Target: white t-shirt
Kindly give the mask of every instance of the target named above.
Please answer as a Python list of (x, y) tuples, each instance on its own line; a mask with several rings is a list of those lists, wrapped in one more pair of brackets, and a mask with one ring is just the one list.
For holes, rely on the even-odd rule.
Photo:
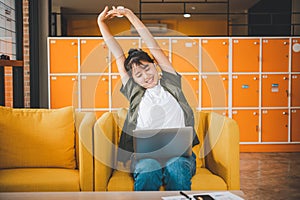
[(177, 128), (185, 126), (184, 115), (183, 111), (178, 103), (175, 98), (159, 84), (154, 87), (146, 90), (144, 96), (143, 96), (139, 106), (136, 129), (145, 129), (166, 128)]

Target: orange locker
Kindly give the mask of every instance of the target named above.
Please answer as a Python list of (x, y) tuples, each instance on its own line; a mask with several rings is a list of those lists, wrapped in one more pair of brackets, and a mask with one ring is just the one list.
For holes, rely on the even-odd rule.
[(116, 75), (112, 75), (112, 87), (111, 94), (112, 104), (112, 108), (128, 108), (129, 106), (129, 102), (125, 97), (120, 91), (122, 84), (120, 77), (121, 76)]
[(292, 39), (292, 72), (300, 72), (300, 38), (294, 39)]
[(108, 72), (108, 66), (109, 68), (108, 61), (108, 48), (105, 43), (103, 39), (81, 39), (80, 42), (80, 57), (81, 69), (81, 73), (99, 73)]
[(286, 72), (288, 71), (289, 61), (289, 39), (263, 39), (262, 50), (262, 71), (265, 72)]
[(259, 70), (259, 50), (260, 46), (259, 39), (233, 39), (232, 50), (232, 68), (233, 72), (258, 72)]
[[(128, 51), (132, 48), (139, 48), (139, 39), (127, 39), (117, 38), (117, 40), (123, 50), (126, 57), (128, 56)], [(115, 58), (112, 54), (112, 61), (111, 59), (112, 65), (112, 71), (113, 73), (117, 73), (118, 71), (115, 59)]]
[(198, 72), (199, 60), (199, 43), (197, 39), (172, 39), (172, 63), (177, 72)]
[(291, 103), (292, 107), (300, 106), (300, 74), (294, 74), (292, 75), (291, 90), (292, 90), (291, 95)]
[(300, 120), (300, 109), (292, 109), (291, 112), (291, 141), (294, 142), (300, 142), (300, 122), (299, 124)]
[(232, 118), (237, 121), (238, 125), (239, 125), (240, 137), (240, 142), (258, 142), (259, 140), (259, 111), (257, 110), (233, 110), (232, 113)]
[(78, 71), (78, 40), (76, 39), (50, 39), (49, 42), (50, 66), (50, 73), (77, 73)]
[(228, 39), (203, 39), (202, 42), (202, 71), (205, 72), (228, 72), (228, 59), (229, 55), (228, 44), (229, 43)]
[(71, 106), (78, 107), (78, 81), (77, 76), (50, 76), (50, 108), (59, 108), (67, 106)]
[(202, 107), (227, 107), (228, 103), (228, 76), (226, 75), (202, 75), (202, 93), (201, 97), (202, 101)]
[(198, 106), (199, 98), (199, 76), (197, 75), (183, 75), (182, 78), (182, 88), (186, 98), (188, 102), (192, 108), (196, 108), (200, 106)]
[(107, 111), (96, 111), (95, 114), (96, 115), (96, 119), (100, 118), (105, 112), (109, 112)]
[(287, 142), (288, 140), (288, 110), (282, 109), (280, 110), (262, 110), (262, 142)]
[[(169, 39), (156, 39), (156, 41), (160, 47), (164, 52), (167, 57), (169, 57)], [(150, 52), (150, 51), (147, 47), (146, 43), (143, 40), (142, 42), (142, 46), (141, 44), (142, 49), (148, 53), (151, 57), (153, 57)]]
[(81, 107), (84, 108), (108, 108), (109, 106), (109, 89), (108, 84), (109, 86), (109, 81), (108, 76), (104, 75), (105, 76), (81, 76)]
[(233, 87), (232, 94), (233, 107), (258, 107), (259, 105), (259, 75), (233, 75), (232, 78), (232, 83)]
[(288, 105), (288, 97), (289, 93), (288, 88), (288, 75), (283, 75), (271, 74), (273, 75), (267, 74), (269, 75), (262, 75), (262, 106), (265, 107), (287, 107)]

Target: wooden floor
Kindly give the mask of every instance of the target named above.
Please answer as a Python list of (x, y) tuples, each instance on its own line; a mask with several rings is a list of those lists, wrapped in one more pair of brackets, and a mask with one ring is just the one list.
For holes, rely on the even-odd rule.
[(253, 200), (273, 200), (277, 199), (284, 200), (300, 200), (300, 153), (240, 153), (241, 185), (241, 190), (246, 194), (246, 199)]

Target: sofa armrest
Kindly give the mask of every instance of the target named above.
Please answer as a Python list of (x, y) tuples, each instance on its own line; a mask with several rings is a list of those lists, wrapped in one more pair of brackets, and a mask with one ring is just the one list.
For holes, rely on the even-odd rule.
[(223, 178), (227, 184), (228, 190), (240, 190), (240, 171), (239, 167), (240, 163), (239, 156), (239, 131), (238, 126), (235, 120), (229, 118), (213, 112), (208, 116), (208, 130), (205, 137), (205, 147), (206, 161), (205, 165), (211, 172)]
[(93, 171), (93, 127), (96, 120), (94, 113), (86, 113), (80, 125), (78, 135), (79, 133), (79, 143), (78, 141), (79, 149), (79, 171), (80, 185), (81, 191), (93, 191), (94, 188)]
[(94, 176), (95, 182), (95, 191), (106, 191), (108, 182), (112, 174), (114, 168), (115, 162), (115, 154), (117, 145), (115, 141), (115, 122), (112, 113), (108, 112), (102, 115), (96, 122), (94, 126), (94, 162), (94, 167), (95, 172)]

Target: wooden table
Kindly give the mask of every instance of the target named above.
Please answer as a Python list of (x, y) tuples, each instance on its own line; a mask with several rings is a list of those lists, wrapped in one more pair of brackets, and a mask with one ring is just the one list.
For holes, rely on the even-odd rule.
[[(5, 193), (7, 192), (0, 193), (0, 199), (3, 200), (100, 200), (105, 199), (112, 200), (152, 200), (156, 199), (159, 200), (163, 197), (168, 196), (175, 196), (180, 195), (178, 191), (155, 191), (153, 192), (147, 191), (143, 192), (23, 192)], [(230, 191), (230, 192), (243, 198), (245, 197), (242, 191)], [(184, 193), (191, 194), (197, 194), (206, 192), (208, 191), (188, 191)], [(209, 191), (212, 192), (214, 191)]]

